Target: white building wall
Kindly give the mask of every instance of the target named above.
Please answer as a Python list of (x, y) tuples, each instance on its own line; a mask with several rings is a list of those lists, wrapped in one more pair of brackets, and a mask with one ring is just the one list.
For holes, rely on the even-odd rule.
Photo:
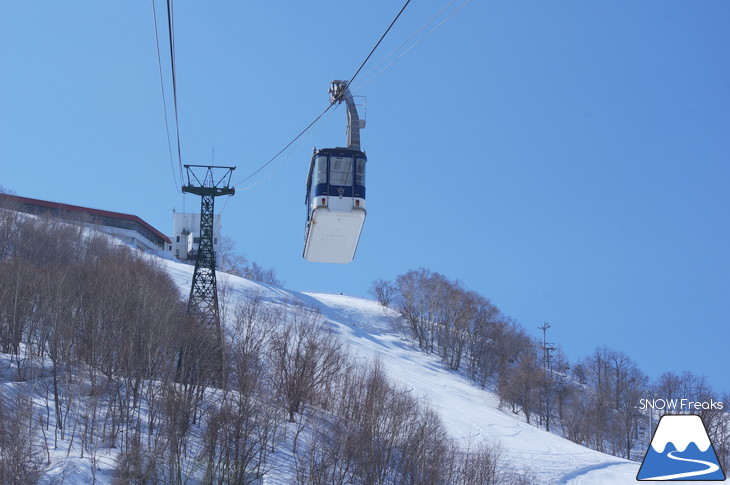
[(105, 233), (122, 241), (137, 249), (147, 252), (156, 253), (163, 250), (153, 242), (141, 235), (137, 232), (132, 230), (94, 224), (87, 225), (98, 231)]
[[(182, 261), (186, 261), (192, 253), (197, 252), (200, 233), (200, 213), (185, 213), (173, 211), (173, 233), (170, 238), (172, 242), (172, 252), (175, 257)], [(218, 252), (221, 240), (221, 219), (220, 215), (214, 215), (213, 224), (213, 243), (214, 251)]]

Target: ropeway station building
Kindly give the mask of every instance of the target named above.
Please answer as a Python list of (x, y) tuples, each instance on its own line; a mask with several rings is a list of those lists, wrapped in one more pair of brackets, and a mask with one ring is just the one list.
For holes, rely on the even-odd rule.
[[(0, 193), (0, 202), (2, 206), (15, 211), (77, 223), (86, 225), (120, 240), (129, 245), (140, 250), (165, 256), (174, 256), (177, 260), (195, 262), (199, 240), (200, 214), (173, 212), (173, 236), (166, 235), (136, 215), (122, 213), (36, 199)], [(214, 241), (214, 252), (219, 250), (221, 223), (220, 215), (215, 215), (213, 231)]]

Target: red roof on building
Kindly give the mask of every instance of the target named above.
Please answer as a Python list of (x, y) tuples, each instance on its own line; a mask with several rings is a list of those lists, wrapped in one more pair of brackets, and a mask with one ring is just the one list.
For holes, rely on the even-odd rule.
[(19, 203), (33, 206), (37, 206), (69, 212), (89, 215), (101, 217), (107, 217), (134, 222), (139, 224), (152, 232), (167, 243), (171, 242), (169, 238), (151, 225), (135, 215), (90, 208), (79, 206), (35, 199), (6, 194), (0, 194), (1, 197), (15, 201)]

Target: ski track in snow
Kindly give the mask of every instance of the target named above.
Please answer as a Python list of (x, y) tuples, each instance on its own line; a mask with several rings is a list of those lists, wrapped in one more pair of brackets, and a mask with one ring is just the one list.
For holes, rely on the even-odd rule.
[(622, 462), (606, 462), (577, 469), (568, 473), (561, 478), (560, 485), (567, 485), (569, 484), (574, 485), (585, 483), (594, 483), (589, 476), (592, 472), (603, 470), (620, 465), (626, 465)]

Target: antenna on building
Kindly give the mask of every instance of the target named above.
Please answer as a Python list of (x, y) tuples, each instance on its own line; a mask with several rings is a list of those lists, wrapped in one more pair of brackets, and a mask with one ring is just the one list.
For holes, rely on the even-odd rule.
[[(231, 187), (230, 181), (232, 172), (236, 167), (227, 167), (207, 165), (184, 165), (187, 172), (187, 183), (182, 188), (182, 193), (189, 193), (201, 196), (201, 206), (199, 240), (197, 255), (189, 299), (187, 313), (215, 332), (215, 340), (218, 354), (222, 351), (222, 337), (215, 270), (216, 266), (213, 231), (214, 223), (214, 203), (215, 197), (235, 194), (235, 188)], [(186, 353), (184, 348), (179, 355), (178, 370), (184, 366)], [(215, 357), (219, 366), (222, 366), (222, 354)], [(219, 375), (223, 367), (219, 367), (217, 374)]]

